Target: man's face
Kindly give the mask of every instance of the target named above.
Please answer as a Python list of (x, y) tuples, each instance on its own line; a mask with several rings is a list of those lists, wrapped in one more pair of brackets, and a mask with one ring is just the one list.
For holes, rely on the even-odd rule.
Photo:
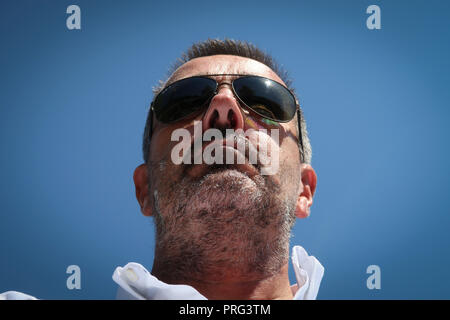
[[(269, 123), (252, 111), (241, 107), (229, 84), (237, 76), (213, 76), (219, 84), (217, 93), (203, 112), (170, 124), (160, 123), (155, 118), (147, 168), (139, 167), (135, 173), (137, 193), (144, 215), (154, 215), (157, 232), (156, 254), (164, 252), (164, 261), (154, 262), (187, 270), (192, 278), (192, 270), (198, 271), (199, 277), (205, 272), (214, 272), (217, 280), (236, 275), (237, 270), (245, 271), (274, 272), (286, 263), (290, 231), (296, 216), (304, 209), (304, 216), (310, 205), (299, 196), (304, 190), (302, 182), (302, 171), (298, 143), (296, 118), (286, 123)], [(172, 149), (180, 142), (171, 140), (172, 132), (183, 127), (194, 136), (194, 125), (198, 120), (204, 132), (211, 128), (240, 130), (251, 132), (246, 138), (249, 144), (259, 149), (261, 141), (268, 142), (268, 154), (279, 162), (276, 172), (270, 176), (262, 174), (263, 165), (250, 163), (221, 165), (193, 164), (175, 164), (172, 160)], [(268, 66), (251, 59), (228, 55), (217, 55), (193, 59), (177, 69), (168, 81), (169, 84), (182, 79), (198, 75), (217, 74), (237, 74), (262, 76), (285, 84)], [(270, 129), (278, 129), (278, 139), (271, 139)], [(143, 180), (149, 183), (148, 191), (143, 189)], [(228, 265), (230, 273), (223, 273), (223, 267)], [(203, 148), (210, 142), (203, 142)]]

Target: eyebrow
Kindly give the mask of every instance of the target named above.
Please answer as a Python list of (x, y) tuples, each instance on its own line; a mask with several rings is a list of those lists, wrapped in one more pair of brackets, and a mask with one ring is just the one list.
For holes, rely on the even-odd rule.
[(205, 73), (200, 73), (197, 75), (193, 75), (196, 76), (246, 76), (253, 75), (255, 74), (238, 73), (214, 73), (209, 72)]
[(205, 73), (200, 73), (192, 75), (178, 79), (167, 82), (161, 87), (159, 88), (158, 93), (164, 89), (165, 88), (178, 81), (194, 77), (208, 77), (227, 76), (235, 77), (246, 76), (258, 76), (254, 74), (242, 73), (219, 73), (207, 72)]
[(188, 77), (182, 78), (172, 82), (172, 83), (177, 81), (189, 78), (196, 77), (217, 77), (221, 76), (228, 77), (233, 77), (252, 76), (258, 76), (254, 74), (242, 73), (215, 73), (207, 72), (205, 73), (200, 73), (192, 75), (191, 75)]

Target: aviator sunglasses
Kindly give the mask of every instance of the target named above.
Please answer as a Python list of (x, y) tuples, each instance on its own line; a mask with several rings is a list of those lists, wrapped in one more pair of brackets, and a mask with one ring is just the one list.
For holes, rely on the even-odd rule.
[[(167, 124), (176, 122), (205, 110), (209, 107), (209, 102), (218, 92), (219, 83), (210, 77), (219, 76), (238, 76), (229, 83), (234, 94), (238, 99), (242, 107), (250, 110), (262, 117), (276, 122), (283, 123), (292, 120), (297, 112), (299, 131), (301, 134), (300, 125), (300, 112), (293, 94), (290, 90), (283, 85), (273, 80), (260, 76), (236, 74), (210, 74), (203, 76), (195, 76), (179, 80), (171, 84), (162, 90), (154, 99), (151, 105), (151, 110), (159, 121)], [(300, 133), (299, 142), (302, 151), (304, 150)]]

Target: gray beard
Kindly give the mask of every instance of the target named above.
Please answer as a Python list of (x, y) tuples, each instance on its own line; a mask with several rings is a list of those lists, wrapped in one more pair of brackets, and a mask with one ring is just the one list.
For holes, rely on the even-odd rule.
[[(295, 213), (296, 195), (282, 195), (277, 185), (273, 184), (268, 176), (256, 176), (251, 180), (243, 174), (235, 170), (227, 170), (224, 166), (209, 173), (197, 181), (185, 178), (169, 186), (164, 193), (159, 193), (157, 183), (153, 186), (154, 208), (154, 218), (156, 229), (155, 263), (153, 268), (158, 270), (158, 276), (163, 279), (174, 279), (188, 281), (194, 279), (200, 280), (207, 278), (211, 281), (220, 281), (231, 274), (236, 277), (243, 276), (250, 280), (249, 275), (256, 277), (275, 275), (289, 258), (289, 240), (292, 227), (295, 221)], [(162, 170), (164, 166), (162, 163), (150, 168), (151, 176), (155, 176), (155, 170)]]

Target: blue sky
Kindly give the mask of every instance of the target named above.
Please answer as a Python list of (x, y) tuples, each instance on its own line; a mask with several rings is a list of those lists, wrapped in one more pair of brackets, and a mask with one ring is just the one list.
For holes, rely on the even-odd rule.
[[(313, 148), (313, 164), (318, 176), (318, 186), (311, 216), (295, 224), (291, 245), (300, 244), (326, 267), (318, 299), (450, 299), (449, 170), (449, 127), (450, 27), (448, 23), (449, 3), (442, 1), (233, 1), (221, 2), (199, 1), (180, 2), (126, 1), (4, 1), (0, 6), (0, 137), (1, 155), (0, 178), (1, 204), (0, 227), (0, 291), (17, 290), (45, 299), (113, 299), (117, 288), (111, 277), (115, 267), (134, 261), (152, 269), (154, 238), (153, 221), (141, 215), (135, 197), (132, 176), (135, 167), (141, 163), (141, 138), (153, 87), (182, 52), (195, 41), (226, 37), (250, 41), (273, 55), (288, 71), (303, 105)], [(65, 269), (72, 264), (81, 266), (82, 290), (67, 290)], [(73, 3), (81, 7), (81, 30), (67, 30), (65, 9)], [(381, 7), (381, 30), (368, 30), (366, 8), (373, 3)], [(368, 265), (379, 265), (381, 269), (381, 290), (369, 290), (366, 285)]]

